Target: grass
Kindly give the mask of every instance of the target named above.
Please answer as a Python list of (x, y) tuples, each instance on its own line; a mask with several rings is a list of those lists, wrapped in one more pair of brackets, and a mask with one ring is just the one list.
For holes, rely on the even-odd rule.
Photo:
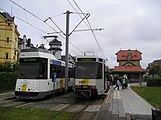
[(74, 114), (65, 112), (62, 112), (58, 114), (55, 116), (54, 116), (57, 112), (46, 110), (31, 109), (27, 108), (5, 108), (1, 107), (0, 110), (0, 120), (72, 120), (72, 119), (74, 116)]
[(161, 109), (161, 87), (142, 87), (134, 86), (136, 87), (131, 87), (135, 92), (141, 96), (146, 100), (154, 107)]

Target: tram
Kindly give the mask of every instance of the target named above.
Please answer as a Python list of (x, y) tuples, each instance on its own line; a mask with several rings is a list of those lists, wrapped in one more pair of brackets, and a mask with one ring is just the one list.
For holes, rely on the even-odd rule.
[(85, 97), (87, 98), (93, 96), (103, 95), (107, 90), (107, 80), (105, 76), (105, 60), (99, 57), (95, 56), (76, 56), (75, 71), (75, 83), (74, 90), (77, 97)]
[[(19, 60), (19, 67), (20, 65), (19, 72), (19, 79), (17, 79), (15, 90), (15, 94), (17, 98), (24, 99), (33, 99), (42, 98), (53, 93), (53, 88), (54, 88), (55, 93), (64, 91), (65, 87), (65, 62), (60, 60), (56, 59), (54, 55), (50, 54), (48, 50), (34, 48), (32, 49), (23, 49), (21, 52)], [(69, 64), (71, 63), (68, 64), (69, 70), (69, 75), (68, 86), (68, 90), (73, 89), (74, 81), (74, 64)], [(55, 86), (53, 87), (53, 84), (54, 86), (52, 79), (54, 73), (56, 73), (56, 77)]]

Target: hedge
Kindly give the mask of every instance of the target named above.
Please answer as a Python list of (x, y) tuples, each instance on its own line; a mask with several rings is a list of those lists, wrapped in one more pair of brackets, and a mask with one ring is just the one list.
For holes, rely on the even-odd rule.
[(0, 91), (9, 90), (11, 90), (15, 88), (16, 81), (18, 77), (18, 72), (0, 72)]
[(155, 77), (153, 78), (148, 78), (147, 81), (147, 86), (152, 86), (161, 87), (161, 77)]

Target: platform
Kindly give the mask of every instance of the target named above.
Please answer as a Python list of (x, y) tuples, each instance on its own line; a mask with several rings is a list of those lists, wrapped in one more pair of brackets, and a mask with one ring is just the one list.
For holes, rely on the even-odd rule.
[(112, 85), (111, 88), (106, 99), (105, 100), (100, 110), (97, 114), (95, 118), (95, 120), (132, 120), (130, 119), (137, 120), (152, 120), (152, 110), (150, 110), (155, 108), (151, 105), (140, 96), (137, 94), (129, 87), (128, 88), (123, 90), (122, 89), (118, 90), (112, 88), (114, 87)]

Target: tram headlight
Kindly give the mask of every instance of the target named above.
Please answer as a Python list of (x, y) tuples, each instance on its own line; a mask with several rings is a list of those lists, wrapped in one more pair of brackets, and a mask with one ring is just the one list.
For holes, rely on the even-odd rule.
[(89, 87), (92, 89), (95, 89), (97, 87), (93, 85)]

